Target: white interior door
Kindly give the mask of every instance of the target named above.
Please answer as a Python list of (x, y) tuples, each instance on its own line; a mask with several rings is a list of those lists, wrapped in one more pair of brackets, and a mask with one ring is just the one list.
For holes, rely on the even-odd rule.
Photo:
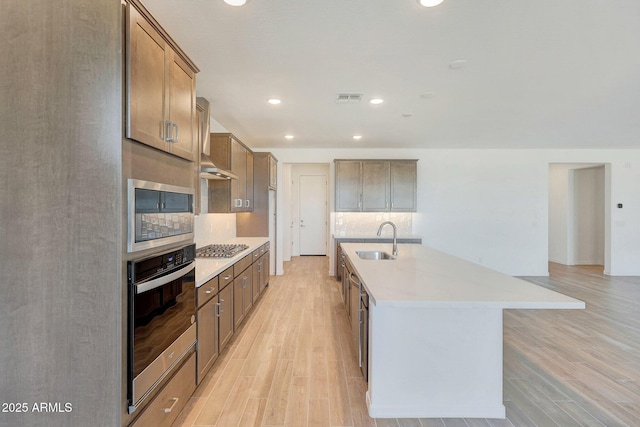
[(327, 231), (327, 185), (326, 176), (322, 175), (300, 175), (299, 188), (300, 213), (299, 218), (299, 229), (300, 255), (326, 255)]

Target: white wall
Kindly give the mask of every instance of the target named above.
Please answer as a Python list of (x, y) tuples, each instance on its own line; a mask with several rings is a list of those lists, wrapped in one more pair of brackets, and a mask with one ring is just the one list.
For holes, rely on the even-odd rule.
[(568, 265), (573, 262), (573, 254), (568, 251), (573, 251), (573, 245), (569, 245), (569, 224), (571, 215), (569, 210), (573, 208), (569, 201), (570, 185), (569, 181), (570, 173), (574, 166), (563, 164), (551, 164), (549, 170), (549, 260), (558, 263)]
[[(333, 213), (334, 170), (333, 158), (418, 158), (418, 212), (414, 215), (413, 232), (423, 237), (424, 244), (512, 275), (548, 275), (548, 243), (549, 163), (610, 163), (612, 189), (607, 214), (611, 216), (611, 267), (608, 273), (614, 275), (640, 275), (640, 204), (637, 196), (640, 192), (640, 150), (521, 150), (369, 149), (275, 149), (270, 149), (282, 163), (330, 163), (330, 206)], [(278, 206), (282, 209), (282, 194), (278, 192)], [(624, 203), (624, 209), (616, 209), (616, 203)], [(284, 224), (278, 223), (280, 231)]]
[(194, 226), (196, 247), (198, 248), (215, 243), (222, 243), (236, 237), (236, 213), (221, 214), (214, 213), (212, 214), (202, 214), (195, 216)]
[(604, 212), (605, 189), (604, 184), (604, 166), (594, 168), (578, 169), (574, 171), (574, 216), (575, 224), (574, 243), (575, 265), (604, 265), (604, 243), (605, 239)]

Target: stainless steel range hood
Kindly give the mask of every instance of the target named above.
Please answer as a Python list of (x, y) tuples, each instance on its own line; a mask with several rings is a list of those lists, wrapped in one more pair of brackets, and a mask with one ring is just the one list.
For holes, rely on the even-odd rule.
[(224, 170), (217, 167), (212, 161), (206, 153), (201, 153), (200, 172), (200, 177), (207, 179), (238, 179), (238, 176), (229, 171)]
[(209, 101), (201, 97), (197, 97), (197, 107), (201, 110), (202, 118), (199, 131), (201, 135), (202, 140), (200, 168), (200, 177), (206, 179), (214, 179), (218, 180), (225, 179), (238, 179), (238, 176), (231, 172), (217, 167), (213, 162), (209, 156), (210, 148), (210, 105)]

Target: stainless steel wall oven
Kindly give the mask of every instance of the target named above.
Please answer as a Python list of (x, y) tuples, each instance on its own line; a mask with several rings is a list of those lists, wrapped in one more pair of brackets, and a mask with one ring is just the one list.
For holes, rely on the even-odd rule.
[(195, 309), (195, 244), (137, 260), (128, 261), (128, 361), (127, 365), (129, 414), (131, 413), (194, 348), (196, 340)]
[(186, 243), (193, 241), (194, 237), (194, 189), (134, 179), (128, 179), (128, 222), (127, 245), (128, 253), (157, 247), (162, 245)]

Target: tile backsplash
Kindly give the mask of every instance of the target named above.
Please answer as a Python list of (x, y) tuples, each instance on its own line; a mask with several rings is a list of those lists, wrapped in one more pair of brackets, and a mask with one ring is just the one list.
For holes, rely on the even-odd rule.
[[(398, 212), (335, 212), (335, 225), (334, 234), (337, 236), (375, 236), (379, 226), (384, 221), (391, 221), (396, 225), (398, 235), (407, 235), (412, 234), (412, 213)], [(383, 230), (382, 236), (392, 236), (392, 228), (387, 226)]]
[(202, 214), (195, 216), (195, 239), (196, 247), (199, 248), (214, 243), (220, 243), (236, 237), (236, 213), (228, 214)]

